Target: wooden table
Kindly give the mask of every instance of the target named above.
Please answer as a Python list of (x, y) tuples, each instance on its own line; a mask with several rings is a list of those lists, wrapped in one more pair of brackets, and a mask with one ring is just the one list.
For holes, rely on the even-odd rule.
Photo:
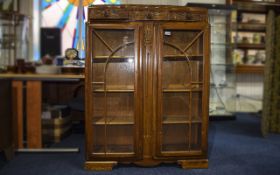
[[(10, 78), (12, 81), (13, 105), (13, 123), (15, 126), (13, 130), (14, 141), (15, 147), (19, 149), (24, 148), (24, 124), (23, 115), (25, 111), (26, 114), (26, 134), (27, 148), (42, 148), (42, 130), (41, 126), (42, 98), (42, 81), (78, 81), (84, 79), (84, 75), (71, 75), (55, 74), (51, 75), (41, 74), (0, 74), (0, 78)], [(25, 99), (23, 91), (24, 87), (26, 90), (26, 94)]]

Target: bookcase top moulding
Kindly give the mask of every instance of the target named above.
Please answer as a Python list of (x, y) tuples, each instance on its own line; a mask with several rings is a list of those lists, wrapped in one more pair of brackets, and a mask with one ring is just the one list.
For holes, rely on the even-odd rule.
[(142, 21), (148, 20), (171, 21), (187, 21), (191, 22), (208, 21), (207, 13), (207, 9), (202, 8), (198, 8), (179, 6), (155, 5), (148, 5), (150, 6), (144, 5), (96, 5), (88, 7), (88, 14), (89, 20), (120, 20), (133, 21), (137, 20)]

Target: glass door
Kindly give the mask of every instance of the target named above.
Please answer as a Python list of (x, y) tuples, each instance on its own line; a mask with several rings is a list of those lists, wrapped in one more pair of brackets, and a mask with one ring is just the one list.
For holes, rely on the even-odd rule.
[(190, 24), (180, 23), (171, 25), (167, 23), (162, 25), (159, 30), (160, 39), (158, 76), (159, 74), (158, 87), (158, 113), (157, 115), (159, 122), (157, 130), (157, 147), (156, 151), (159, 156), (163, 156), (202, 155), (207, 149), (207, 132), (208, 108), (208, 77), (209, 79), (208, 67), (203, 66), (209, 64), (207, 59), (209, 52), (207, 43), (208, 35), (207, 27), (206, 23), (196, 23)]
[(91, 140), (89, 148), (94, 158), (101, 157), (136, 157), (140, 151), (138, 147), (140, 142), (139, 131), (140, 120), (139, 116), (141, 112), (141, 92), (137, 91), (140, 84), (140, 80), (138, 72), (140, 71), (139, 61), (139, 25), (129, 23), (131, 24), (102, 24), (95, 24), (90, 32), (91, 38), (92, 55), (91, 84), (92, 95), (90, 99), (91, 108), (90, 127), (90, 140)]

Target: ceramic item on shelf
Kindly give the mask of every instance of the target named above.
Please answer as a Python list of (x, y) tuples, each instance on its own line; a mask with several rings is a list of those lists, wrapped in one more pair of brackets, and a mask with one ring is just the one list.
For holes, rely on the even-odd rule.
[(249, 38), (245, 36), (243, 37), (242, 38), (242, 43), (250, 43)]
[(64, 62), (64, 57), (60, 56), (57, 56), (55, 59), (55, 64), (58, 66), (63, 66)]
[(73, 48), (70, 48), (66, 50), (65, 53), (65, 58), (68, 60), (78, 60), (79, 58), (79, 53), (77, 49)]
[(265, 60), (265, 51), (257, 51), (255, 55), (255, 59), (254, 64), (264, 64)]
[(42, 57), (42, 63), (46, 65), (52, 65), (53, 63), (53, 57), (52, 57), (49, 55), (44, 55), (46, 56)]
[(256, 44), (260, 44), (261, 42), (261, 35), (257, 33), (254, 33), (253, 36), (253, 43)]
[(253, 55), (248, 55), (247, 58), (246, 64), (254, 64), (255, 58), (255, 56)]

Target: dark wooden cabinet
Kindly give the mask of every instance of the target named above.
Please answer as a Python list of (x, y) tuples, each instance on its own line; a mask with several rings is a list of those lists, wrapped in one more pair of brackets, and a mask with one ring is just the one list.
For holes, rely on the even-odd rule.
[(133, 163), (144, 166), (153, 166), (163, 162), (178, 162), (184, 168), (204, 168), (208, 167), (207, 149), (208, 106), (209, 90), (209, 28), (207, 10), (199, 8), (194, 8), (170, 6), (155, 6), (133, 5), (107, 6), (89, 6), (88, 14), (89, 20), (87, 24), (87, 48), (85, 92), (86, 102), (86, 169), (95, 170), (110, 170), (116, 163)]
[(11, 159), (13, 155), (12, 140), (12, 113), (11, 109), (12, 103), (11, 98), (12, 100), (11, 89), (11, 83), (9, 80), (5, 79), (0, 79), (0, 151), (3, 151), (7, 159)]

